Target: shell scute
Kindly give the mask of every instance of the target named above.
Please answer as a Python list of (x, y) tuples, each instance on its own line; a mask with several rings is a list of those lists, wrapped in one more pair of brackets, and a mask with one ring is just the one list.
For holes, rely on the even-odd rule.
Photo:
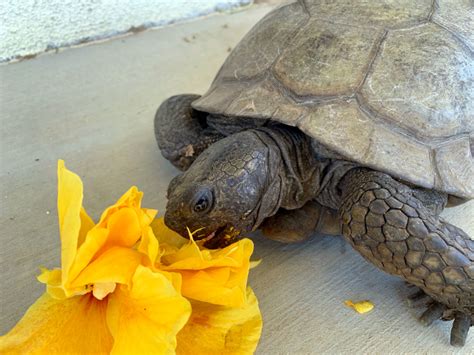
[(371, 29), (356, 28), (346, 25), (335, 24), (315, 19), (313, 19), (307, 23), (281, 55), (275, 65), (274, 70), (275, 75), (284, 86), (301, 96), (331, 96), (349, 94), (357, 89), (364, 77), (378, 44), (383, 36), (383, 31), (375, 31)]
[(392, 124), (406, 129), (416, 137), (448, 137), (474, 130), (474, 63), (470, 54), (452, 35), (434, 24), (427, 24), (414, 28), (389, 32), (373, 64), (367, 79), (362, 88), (361, 93), (366, 103), (379, 115), (388, 119)]
[[(219, 79), (231, 78), (235, 79), (250, 78), (261, 73), (270, 67), (281, 52), (285, 48), (285, 44), (291, 40), (294, 34), (309, 17), (298, 3), (294, 3), (282, 7), (276, 11), (272, 11), (261, 20), (258, 25), (251, 29), (228, 57), (218, 76)], [(243, 61), (245, 57), (245, 66)]]

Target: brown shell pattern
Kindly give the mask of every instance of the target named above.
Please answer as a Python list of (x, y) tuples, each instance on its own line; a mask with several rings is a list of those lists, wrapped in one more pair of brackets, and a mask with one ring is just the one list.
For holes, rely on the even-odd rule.
[(228, 57), (208, 92), (192, 104), (196, 109), (231, 116), (274, 119), (285, 124), (298, 127), (323, 145), (350, 160), (427, 188), (432, 188), (467, 199), (474, 198), (474, 4), (471, 0), (368, 0), (362, 1), (340, 0), (306, 0), (285, 5), (269, 13), (250, 31)]

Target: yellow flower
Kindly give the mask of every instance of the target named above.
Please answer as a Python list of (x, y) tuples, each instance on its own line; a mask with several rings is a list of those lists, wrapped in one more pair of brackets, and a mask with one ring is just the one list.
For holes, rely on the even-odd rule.
[[(158, 245), (149, 225), (157, 211), (140, 208), (142, 194), (134, 187), (121, 197), (118, 202), (104, 212), (99, 222), (96, 226), (82, 207), (83, 190), (80, 178), (66, 169), (63, 161), (58, 162), (58, 212), (61, 242), (61, 269), (44, 270), (38, 279), (47, 285), (47, 291), (27, 312), (21, 321), (6, 335), (0, 338), (0, 352), (27, 353), (115, 353), (148, 352), (173, 353), (176, 346), (176, 335), (188, 320), (191, 310), (190, 303), (180, 294), (181, 276), (177, 274), (145, 267), (158, 251)], [(142, 237), (137, 250), (133, 248)]]
[(191, 237), (189, 242), (165, 227), (163, 217), (154, 221), (152, 226), (162, 248), (161, 269), (181, 274), (183, 280), (182, 293), (187, 298), (219, 305), (234, 307), (243, 307), (247, 301), (247, 282), (250, 265), (250, 257), (253, 251), (253, 244), (251, 240), (245, 238), (222, 249), (212, 250), (201, 247)]
[(53, 297), (63, 298), (86, 293), (92, 291), (97, 298), (104, 298), (116, 283), (128, 284), (138, 265), (142, 262), (143, 254), (132, 248), (143, 235), (147, 236), (150, 232), (149, 225), (156, 214), (156, 210), (141, 209), (141, 201), (143, 194), (134, 187), (130, 188), (116, 203), (105, 210), (99, 222), (95, 225), (82, 206), (83, 192), (82, 182), (78, 176), (65, 168), (63, 161), (58, 161), (58, 214), (61, 243), (61, 271), (50, 271), (44, 270), (39, 280), (48, 284), (50, 293)]
[[(99, 222), (95, 225), (82, 206), (83, 190), (81, 178), (66, 169), (63, 161), (58, 161), (58, 210), (61, 244), (61, 269), (43, 270), (38, 280), (46, 284), (47, 290), (30, 308), (18, 324), (7, 334), (0, 338), (0, 353), (103, 353), (126, 354), (139, 353), (178, 354), (250, 354), (255, 350), (261, 333), (262, 321), (256, 297), (247, 285), (253, 243), (246, 238), (221, 250), (208, 250), (192, 240), (188, 241), (167, 228), (162, 219), (153, 220), (157, 211), (141, 208), (142, 194), (134, 186), (113, 205), (105, 210)], [(192, 298), (191, 303), (185, 297)]]

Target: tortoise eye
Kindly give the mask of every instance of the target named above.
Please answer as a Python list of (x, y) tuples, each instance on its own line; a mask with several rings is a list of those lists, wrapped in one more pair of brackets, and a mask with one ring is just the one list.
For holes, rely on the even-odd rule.
[(200, 191), (199, 195), (196, 198), (192, 208), (194, 212), (199, 213), (207, 212), (210, 208), (212, 204), (212, 193), (207, 189), (203, 190), (205, 191)]
[(201, 212), (207, 209), (209, 204), (209, 201), (204, 197), (203, 197), (199, 199), (194, 206), (194, 211), (197, 212)]

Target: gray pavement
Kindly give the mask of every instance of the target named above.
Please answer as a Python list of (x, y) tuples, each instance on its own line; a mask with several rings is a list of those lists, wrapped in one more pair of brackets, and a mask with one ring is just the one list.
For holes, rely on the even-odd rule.
[[(144, 206), (164, 211), (166, 187), (171, 178), (178, 173), (158, 152), (153, 133), (153, 115), (159, 103), (168, 96), (178, 93), (204, 93), (229, 51), (239, 40), (271, 7), (262, 3), (242, 12), (220, 15), (60, 52), (13, 64), (0, 66), (1, 169), (0, 174), (1, 197), (0, 304), (0, 322), (1, 334), (9, 330), (45, 288), (35, 280), (39, 266), (59, 267), (59, 246), (56, 211), (56, 160), (65, 159), (67, 166), (82, 177), (85, 187), (85, 206), (91, 215), (98, 218), (102, 210), (134, 184), (145, 192)], [(472, 353), (474, 346), (474, 331), (464, 349), (458, 350), (449, 346), (449, 323), (438, 322), (426, 328), (415, 319), (420, 310), (408, 309), (404, 299), (409, 292), (403, 282), (376, 269), (355, 252), (339, 237), (317, 237), (303, 244), (285, 245), (266, 240), (256, 235), (255, 258), (263, 258), (261, 265), (252, 271), (250, 282), (259, 299), (264, 319), (264, 329), (258, 350), (260, 354), (307, 353)], [(444, 212), (445, 217), (474, 236), (474, 201), (463, 206)], [(371, 299), (376, 307), (370, 314), (359, 315), (342, 304), (347, 299)]]

